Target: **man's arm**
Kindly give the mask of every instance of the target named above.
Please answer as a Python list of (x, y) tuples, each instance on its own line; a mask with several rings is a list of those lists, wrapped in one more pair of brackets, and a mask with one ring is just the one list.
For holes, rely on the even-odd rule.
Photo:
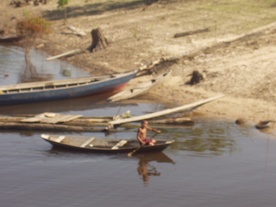
[(148, 126), (147, 129), (151, 131), (153, 131), (157, 133), (161, 133), (161, 131), (159, 130)]

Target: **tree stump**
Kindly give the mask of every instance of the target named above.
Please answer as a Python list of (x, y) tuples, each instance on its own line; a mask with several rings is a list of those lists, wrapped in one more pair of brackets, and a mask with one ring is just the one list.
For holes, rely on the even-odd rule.
[(204, 79), (202, 74), (196, 70), (192, 72), (194, 73), (191, 74), (191, 78), (189, 82), (187, 82), (187, 84), (192, 85), (198, 84), (198, 83)]
[(107, 40), (104, 36), (102, 30), (99, 28), (95, 28), (97, 29), (92, 29), (91, 33), (92, 39), (92, 43), (90, 47), (87, 49), (91, 52), (94, 52), (98, 50), (104, 49), (106, 48), (108, 44)]

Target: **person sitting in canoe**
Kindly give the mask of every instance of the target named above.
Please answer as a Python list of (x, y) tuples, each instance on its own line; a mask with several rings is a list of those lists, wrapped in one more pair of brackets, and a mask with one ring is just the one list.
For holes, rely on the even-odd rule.
[(154, 145), (156, 142), (156, 140), (147, 137), (147, 130), (154, 131), (158, 133), (161, 133), (161, 131), (150, 127), (148, 123), (148, 121), (144, 120), (141, 122), (141, 126), (138, 130), (137, 134), (137, 138), (140, 144), (143, 145)]

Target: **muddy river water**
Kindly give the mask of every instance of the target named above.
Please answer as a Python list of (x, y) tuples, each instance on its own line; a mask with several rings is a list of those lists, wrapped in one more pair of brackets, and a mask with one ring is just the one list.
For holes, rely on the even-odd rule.
[[(162, 131), (159, 138), (176, 140), (174, 144), (161, 153), (128, 156), (123, 154), (113, 155), (105, 155), (80, 153), (58, 150), (40, 138), (40, 133), (53, 133), (45, 131), (0, 131), (0, 207), (69, 207), (114, 206), (129, 207), (148, 206), (165, 207), (169, 206), (176, 207), (184, 206), (191, 207), (250, 207), (254, 206), (269, 207), (275, 206), (276, 202), (276, 137), (261, 132), (251, 126), (241, 126), (222, 120), (213, 120), (209, 118), (195, 117), (195, 125), (191, 127), (179, 126), (169, 128), (157, 125)], [(90, 98), (22, 106), (4, 107), (0, 108), (0, 115), (30, 113), (53, 112), (101, 116), (108, 116), (129, 110), (134, 115), (138, 115), (159, 110), (166, 107), (153, 101), (136, 104), (135, 101), (122, 104), (109, 104), (100, 99), (95, 101)], [(5, 56), (0, 51), (0, 84), (6, 84), (18, 81), (17, 65), (6, 56), (10, 48), (5, 48)], [(116, 138), (134, 138), (136, 133), (134, 129), (127, 132), (120, 132), (109, 135)], [(104, 137), (103, 133), (78, 133), (88, 135)], [(11, 48), (15, 51), (11, 55), (22, 55), (19, 48)], [(75, 69), (70, 69), (72, 75)], [(57, 73), (62, 78), (61, 72)]]

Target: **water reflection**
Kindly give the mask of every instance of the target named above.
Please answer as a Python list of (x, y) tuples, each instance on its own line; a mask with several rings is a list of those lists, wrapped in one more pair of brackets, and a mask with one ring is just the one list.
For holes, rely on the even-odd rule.
[[(136, 154), (131, 157), (138, 160), (138, 164), (137, 171), (139, 177), (143, 182), (146, 185), (148, 185), (150, 181), (150, 177), (156, 176), (157, 177), (161, 176), (161, 172), (158, 169), (158, 164), (156, 163), (164, 163), (175, 164), (175, 162), (163, 152), (156, 152), (154, 153)], [(112, 159), (116, 163), (119, 159), (122, 163), (123, 160), (128, 160), (132, 158), (130, 158), (124, 154), (102, 154), (86, 153), (78, 151), (76, 151), (72, 152), (72, 151), (57, 147), (51, 146), (52, 147), (44, 152), (47, 154), (47, 157), (58, 157), (62, 159), (77, 160), (81, 160), (85, 158), (91, 158), (93, 155), (93, 159), (97, 159), (107, 158)], [(123, 164), (121, 163), (121, 165), (125, 165)]]
[[(103, 104), (107, 107), (112, 105), (105, 100), (110, 96), (115, 93), (106, 93), (104, 94), (91, 96), (83, 97), (72, 99), (64, 100), (52, 101), (33, 103), (21, 104), (19, 108), (17, 105), (5, 106), (0, 106), (0, 114), (34, 114), (46, 112), (62, 112), (79, 111), (83, 111), (93, 109), (102, 108)], [(112, 104), (113, 105), (112, 106), (116, 106), (118, 104)]]
[(162, 152), (158, 152), (160, 153), (154, 153), (137, 155), (139, 159), (138, 164), (137, 170), (138, 174), (145, 184), (148, 184), (151, 176), (159, 176), (162, 174), (157, 169), (151, 162), (167, 163), (171, 163), (174, 164), (174, 161), (165, 154)]
[[(190, 128), (186, 128), (184, 134), (182, 129), (173, 129), (175, 130), (169, 133), (174, 137), (175, 137), (176, 141), (172, 146), (172, 148), (190, 153), (190, 155), (197, 156), (217, 156), (222, 154), (226, 152), (232, 153), (237, 150), (237, 146), (236, 142), (234, 138), (235, 137), (234, 133), (237, 128), (233, 123), (221, 122), (216, 122), (219, 124), (214, 124), (214, 122), (206, 122), (202, 120), (196, 120), (195, 126)], [(231, 133), (228, 132), (233, 132), (233, 136)]]
[[(85, 158), (91, 158), (92, 155), (94, 160), (95, 159), (99, 159), (106, 158), (112, 159), (114, 162), (121, 161), (119, 162), (126, 161), (133, 158), (137, 160), (138, 160), (138, 164), (137, 171), (139, 177), (143, 182), (145, 185), (149, 184), (150, 178), (150, 177), (157, 176), (157, 177), (161, 176), (161, 172), (158, 169), (158, 163), (162, 163), (175, 164), (175, 162), (163, 152), (150, 153), (140, 154), (136, 154), (131, 158), (130, 158), (124, 154), (113, 154), (87, 153), (76, 151), (72, 152), (72, 151), (57, 147), (51, 146), (51, 148), (46, 150), (45, 152), (47, 153), (47, 157), (58, 157), (62, 159), (72, 159), (76, 160), (77, 159), (81, 160)], [(125, 164), (121, 163), (120, 165), (124, 165), (128, 163), (126, 162)]]
[[(24, 71), (26, 67), (25, 56), (23, 48), (14, 46), (5, 47), (0, 45), (0, 81), (1, 85), (14, 84), (22, 82), (22, 76), (24, 75)], [(84, 77), (90, 75), (88, 72), (79, 70), (79, 69), (65, 62), (59, 60), (55, 61), (47, 61), (46, 59), (47, 55), (40, 51), (32, 50), (30, 55), (31, 61), (35, 68), (37, 73), (41, 75), (49, 77), (50, 75), (54, 79), (65, 79), (69, 77), (75, 78), (80, 77)]]

